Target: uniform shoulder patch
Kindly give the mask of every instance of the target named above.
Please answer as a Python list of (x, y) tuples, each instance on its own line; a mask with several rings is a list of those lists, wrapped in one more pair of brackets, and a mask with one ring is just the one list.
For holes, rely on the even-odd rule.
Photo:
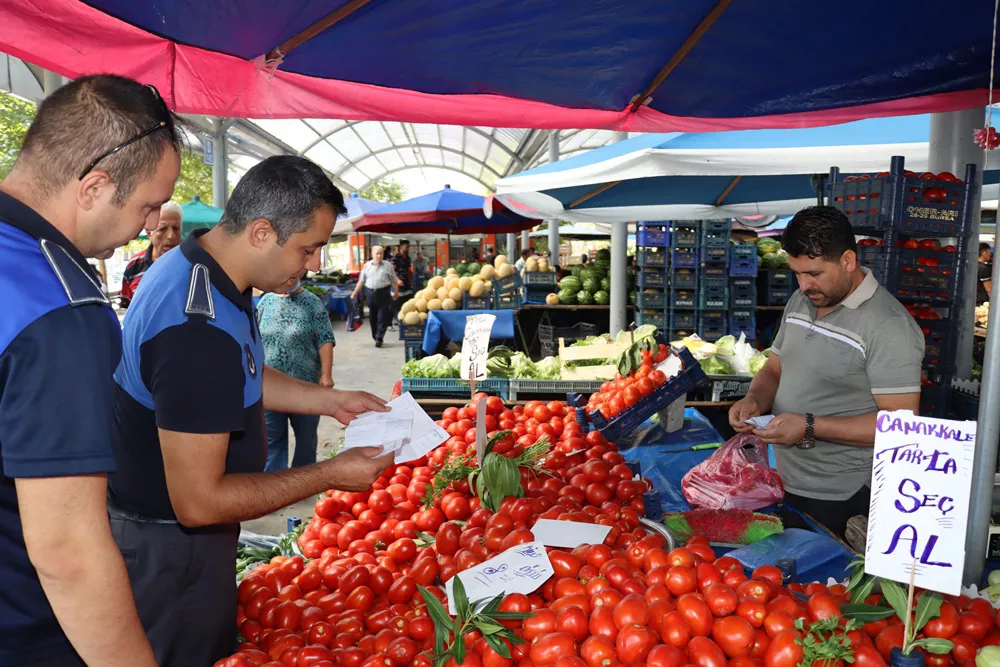
[(185, 315), (199, 315), (215, 321), (215, 313), (209, 269), (206, 265), (199, 263), (192, 266), (189, 280), (187, 301), (185, 308)]
[(67, 295), (70, 305), (74, 307), (89, 304), (97, 304), (110, 305), (110, 301), (88, 271), (79, 265), (63, 247), (46, 239), (41, 239), (40, 244), (41, 250)]

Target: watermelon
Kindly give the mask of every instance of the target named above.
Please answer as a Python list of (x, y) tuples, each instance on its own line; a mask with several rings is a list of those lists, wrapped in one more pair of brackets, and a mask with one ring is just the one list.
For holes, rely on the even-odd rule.
[(573, 291), (565, 289), (561, 289), (557, 294), (560, 304), (567, 305), (572, 305), (576, 304), (577, 298), (576, 300), (577, 291)]
[(782, 269), (789, 269), (789, 255), (785, 250), (781, 249), (775, 253), (777, 260), (777, 268)]
[(469, 266), (468, 264), (463, 262), (459, 264), (456, 268), (457, 271), (460, 277), (468, 274)]
[(581, 305), (590, 305), (594, 303), (594, 298), (591, 292), (585, 289), (584, 289), (576, 293), (577, 302)]
[(588, 277), (583, 279), (582, 284), (582, 290), (586, 291), (592, 294), (598, 290), (599, 286), (599, 282), (592, 277)]
[(581, 265), (576, 265), (571, 269), (571, 273), (574, 278), (580, 279), (583, 269)]
[(760, 257), (760, 268), (766, 270), (773, 270), (778, 268), (778, 255), (773, 252), (771, 253), (766, 253)]
[(465, 275), (469, 275), (470, 276), (479, 274), (481, 270), (481, 266), (477, 263), (473, 262), (466, 265), (466, 271)]
[[(607, 278), (600, 278), (600, 290), (604, 291), (606, 292), (610, 290), (610, 280)], [(596, 293), (595, 298), (596, 300)]]
[(599, 262), (604, 261), (610, 263), (610, 250), (606, 249), (601, 249), (597, 251), (595, 259)]
[(601, 305), (608, 305), (610, 300), (609, 294), (606, 290), (602, 289), (603, 290), (596, 291), (593, 295), (593, 299), (596, 304)]
[(774, 253), (781, 249), (781, 245), (779, 241), (769, 237), (758, 239), (757, 246), (757, 252), (759, 257), (763, 257), (767, 254)]
[(571, 292), (575, 294), (577, 292), (582, 288), (582, 284), (579, 278), (574, 276), (567, 276), (560, 280), (559, 283), (560, 290)]

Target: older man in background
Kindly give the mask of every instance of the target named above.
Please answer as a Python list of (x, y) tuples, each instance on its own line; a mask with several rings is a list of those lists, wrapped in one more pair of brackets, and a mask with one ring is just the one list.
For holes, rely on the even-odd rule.
[(367, 262), (361, 271), (357, 285), (352, 294), (352, 300), (357, 298), (363, 287), (365, 291), (365, 302), (369, 309), (372, 334), (376, 347), (382, 347), (385, 332), (391, 320), (391, 308), (393, 300), (399, 297), (399, 280), (391, 263), (384, 260), (384, 249), (377, 245), (372, 247), (372, 259)]
[(160, 209), (158, 226), (149, 233), (150, 244), (146, 251), (131, 260), (124, 271), (120, 296), (121, 308), (127, 308), (134, 297), (135, 292), (144, 274), (158, 258), (171, 249), (180, 244), (183, 214), (179, 205), (174, 202), (166, 202)]

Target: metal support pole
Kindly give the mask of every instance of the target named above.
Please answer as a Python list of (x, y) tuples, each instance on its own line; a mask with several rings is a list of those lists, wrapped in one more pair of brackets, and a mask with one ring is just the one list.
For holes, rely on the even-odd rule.
[[(610, 309), (609, 316), (609, 330), (612, 336), (627, 328), (627, 250), (628, 224), (624, 222), (616, 222), (611, 225)], [(617, 142), (628, 138), (628, 133), (615, 131), (613, 140)]]
[(517, 260), (516, 233), (507, 233), (506, 237), (505, 251), (511, 264)]
[[(976, 194), (969, 208), (971, 229), (967, 244), (966, 272), (962, 293), (954, 319), (957, 323), (956, 365), (958, 377), (969, 377), (971, 373), (978, 247), (984, 153), (971, 139), (974, 130), (984, 126), (984, 109), (971, 109), (957, 112), (931, 114), (929, 157), (929, 170), (935, 173), (947, 170), (963, 179), (966, 175), (966, 164), (977, 165)], [(977, 422), (977, 440), (973, 467), (963, 580), (966, 584), (977, 583), (981, 586), (986, 555), (1000, 430), (1000, 413), (994, 407), (1000, 398), (1000, 338), (990, 334), (986, 339), (983, 378), (980, 394), (980, 410)], [(994, 335), (1000, 325), (991, 311), (989, 324)], [(993, 280), (1000, 280), (999, 262), (993, 266)]]
[(62, 76), (48, 70), (44, 70), (42, 84), (44, 97), (47, 97), (64, 84), (64, 80)]
[(228, 153), (226, 141), (226, 132), (231, 122), (226, 119), (215, 119), (213, 122), (214, 132), (212, 137), (215, 144), (214, 162), (212, 171), (213, 185), (213, 204), (218, 208), (225, 208), (228, 197), (228, 185), (227, 181), (228, 169)]
[[(521, 233), (520, 245), (520, 249), (522, 250), (530, 248), (530, 241), (529, 230), (523, 230)], [(516, 261), (516, 258), (513, 259)]]
[[(556, 218), (547, 220), (548, 226), (548, 242), (550, 257), (550, 264), (554, 266), (561, 264), (559, 256), (560, 237), (559, 232), (559, 222)], [(550, 163), (558, 162), (560, 156), (559, 137), (559, 130), (552, 130), (548, 136), (548, 153)]]

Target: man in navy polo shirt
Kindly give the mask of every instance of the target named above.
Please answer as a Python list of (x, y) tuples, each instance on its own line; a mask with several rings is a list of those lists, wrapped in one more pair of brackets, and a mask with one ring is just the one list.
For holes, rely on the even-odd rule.
[(110, 531), (106, 502), (107, 474), (116, 468), (111, 443), (113, 373), (122, 352), (118, 320), (84, 257), (102, 257), (158, 223), (159, 207), (170, 198), (180, 167), (177, 136), (169, 113), (155, 89), (118, 76), (83, 76), (52, 94), (41, 105), (13, 169), (0, 188), (0, 452), (0, 665), (150, 667), (156, 664), (135, 608), (123, 560)]
[(345, 212), (342, 195), (318, 166), (301, 157), (271, 157), (250, 169), (236, 187), (216, 229), (192, 233), (176, 251), (163, 255), (146, 273), (124, 321), (122, 361), (116, 373), (114, 445), (120, 468), (109, 480), (113, 532), (125, 558), (140, 615), (161, 666), (207, 666), (233, 651), (236, 638), (236, 590), (233, 570), (240, 521), (254, 519), (331, 488), (358, 492), (368, 488), (393, 459), (376, 448), (351, 449), (329, 460), (294, 469), (264, 473), (268, 444), (262, 411), (333, 416), (345, 424), (367, 410), (385, 411), (384, 402), (369, 393), (334, 390), (295, 380), (265, 365), (250, 288), (272, 291), (310, 270), (319, 270), (319, 251), (328, 242), (337, 214)]

